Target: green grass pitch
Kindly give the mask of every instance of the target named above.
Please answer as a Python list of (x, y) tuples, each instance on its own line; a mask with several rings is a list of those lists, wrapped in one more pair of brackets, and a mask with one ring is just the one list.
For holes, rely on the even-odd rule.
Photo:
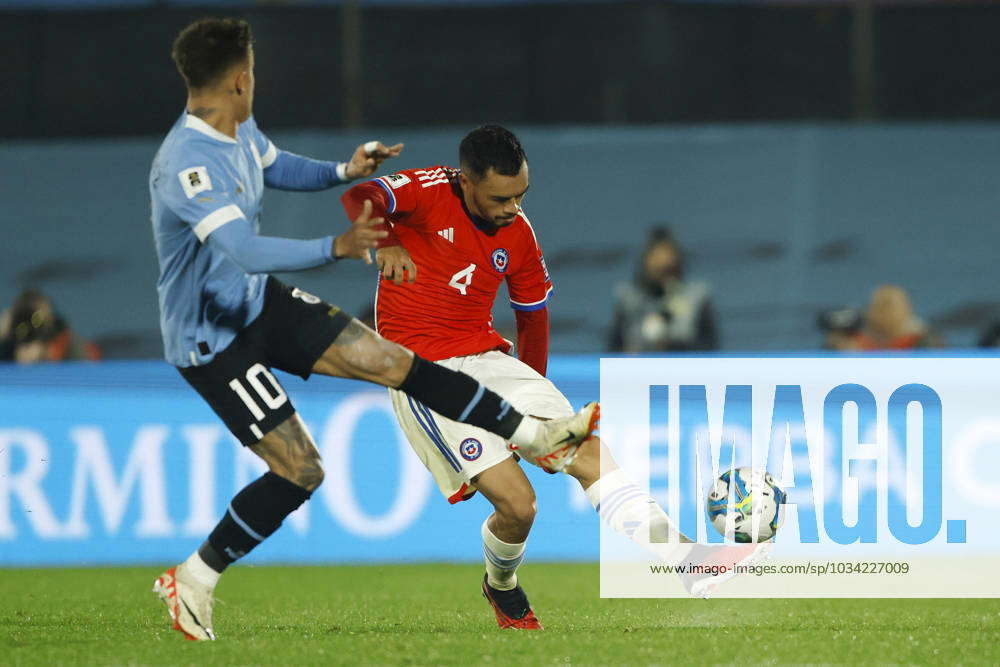
[(215, 615), (216, 643), (190, 643), (168, 627), (165, 611), (150, 590), (158, 568), (0, 570), (0, 664), (29, 665), (84, 664), (430, 664), (437, 665), (698, 664), (879, 663), (1000, 664), (1000, 600), (601, 600), (598, 596), (598, 567), (593, 564), (528, 563), (521, 570), (520, 577), (546, 630), (534, 633), (497, 630), (491, 610), (479, 594), (480, 565), (442, 565), (330, 567), (234, 567), (220, 583)]

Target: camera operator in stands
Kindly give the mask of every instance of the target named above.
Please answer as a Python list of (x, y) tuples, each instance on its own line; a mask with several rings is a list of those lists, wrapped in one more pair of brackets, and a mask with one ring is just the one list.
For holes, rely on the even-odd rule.
[(824, 337), (823, 349), (834, 351), (857, 351), (861, 349), (861, 332), (864, 322), (862, 314), (858, 309), (848, 307), (823, 311), (818, 318), (818, 326)]
[(860, 350), (900, 350), (944, 347), (944, 342), (941, 336), (931, 330), (914, 312), (908, 294), (903, 288), (892, 285), (883, 285), (874, 290), (865, 317), (865, 325), (858, 339)]
[(818, 326), (825, 336), (824, 349), (840, 351), (902, 350), (943, 347), (944, 343), (942, 337), (930, 329), (914, 312), (907, 292), (898, 286), (884, 285), (875, 289), (865, 313), (853, 308), (843, 308), (821, 312), (818, 321)]
[(714, 312), (710, 300), (710, 289), (706, 283), (685, 280), (682, 250), (666, 227), (657, 227), (651, 231), (634, 280), (619, 285), (616, 291), (616, 303), (608, 348), (615, 352), (707, 351), (718, 349), (718, 337)]
[(98, 360), (101, 356), (99, 348), (94, 344), (80, 337), (71, 330), (64, 319), (57, 313), (48, 297), (36, 290), (27, 290), (21, 293), (9, 309), (0, 314), (0, 361), (13, 361), (24, 364), (51, 361), (84, 360)]

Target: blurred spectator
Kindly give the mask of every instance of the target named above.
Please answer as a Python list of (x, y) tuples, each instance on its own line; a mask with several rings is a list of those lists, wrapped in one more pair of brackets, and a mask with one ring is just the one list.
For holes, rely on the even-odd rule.
[(862, 313), (854, 308), (843, 308), (821, 312), (817, 324), (824, 335), (824, 349), (838, 351), (860, 350), (862, 345), (861, 334), (863, 323)]
[(981, 335), (978, 342), (978, 347), (983, 348), (991, 348), (1000, 347), (1000, 322), (993, 322)]
[(715, 317), (710, 301), (710, 289), (706, 283), (685, 281), (683, 255), (680, 247), (666, 228), (654, 228), (650, 234), (634, 280), (619, 285), (616, 291), (616, 303), (609, 343), (609, 350), (621, 352), (644, 352), (714, 350), (718, 345)]
[(923, 321), (914, 314), (907, 292), (898, 286), (886, 285), (879, 287), (874, 291), (866, 313), (865, 326), (858, 339), (861, 350), (913, 349), (944, 346), (941, 337), (930, 331)]
[(75, 334), (54, 309), (49, 298), (35, 289), (22, 292), (11, 307), (0, 315), (0, 360), (22, 363), (33, 363), (46, 361), (85, 360), (96, 360), (100, 358), (100, 352), (97, 346)]

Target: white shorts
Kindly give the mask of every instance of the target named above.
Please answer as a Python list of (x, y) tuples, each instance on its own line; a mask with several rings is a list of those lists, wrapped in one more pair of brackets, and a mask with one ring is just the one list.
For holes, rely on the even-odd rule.
[[(432, 474), (442, 494), (452, 503), (466, 499), (475, 493), (474, 477), (511, 456), (504, 438), (479, 428), (447, 419), (398, 390), (389, 389), (390, 397), (400, 426), (417, 455)], [(490, 351), (480, 354), (451, 358), (436, 362), (450, 369), (464, 372), (509, 401), (514, 408), (523, 414), (546, 418), (566, 417), (574, 413), (570, 404), (553, 383), (517, 359), (498, 351)]]

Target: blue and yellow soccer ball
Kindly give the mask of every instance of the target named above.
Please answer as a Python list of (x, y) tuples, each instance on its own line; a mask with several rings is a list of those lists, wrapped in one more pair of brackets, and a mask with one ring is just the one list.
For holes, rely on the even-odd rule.
[(747, 467), (740, 467), (723, 473), (715, 482), (707, 497), (706, 507), (709, 519), (717, 530), (724, 536), (739, 543), (763, 542), (774, 538), (783, 517), (783, 508), (786, 498), (785, 492), (777, 486), (769, 473)]

